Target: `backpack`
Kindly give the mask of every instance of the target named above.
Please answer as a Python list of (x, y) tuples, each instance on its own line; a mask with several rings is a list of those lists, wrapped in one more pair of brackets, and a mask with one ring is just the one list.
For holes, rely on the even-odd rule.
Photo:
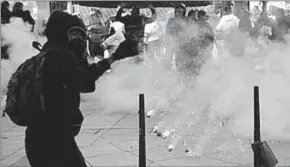
[(42, 89), (43, 73), (43, 65), (47, 51), (41, 51), (40, 53), (27, 60), (19, 66), (17, 70), (12, 75), (8, 83), (8, 89), (6, 95), (6, 105), (3, 111), (2, 117), (5, 117), (6, 113), (10, 118), (13, 123), (19, 126), (27, 126), (33, 117), (35, 115), (43, 111), (44, 111), (44, 97)]

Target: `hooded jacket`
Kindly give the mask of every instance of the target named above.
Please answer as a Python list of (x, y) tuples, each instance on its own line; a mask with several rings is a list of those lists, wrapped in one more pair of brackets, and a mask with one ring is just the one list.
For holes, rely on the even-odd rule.
[[(47, 26), (45, 31), (48, 40), (46, 44), (44, 45), (42, 50), (47, 52), (44, 63), (43, 76), (43, 87), (45, 106), (45, 112), (41, 114), (39, 120), (36, 119), (35, 126), (39, 127), (46, 132), (46, 136), (55, 148), (59, 147), (62, 148), (66, 145), (66, 141), (70, 141), (73, 136), (71, 129), (73, 124), (81, 123), (83, 119), (82, 113), (79, 108), (80, 106), (80, 93), (82, 92), (87, 93), (95, 91), (95, 81), (106, 71), (110, 68), (110, 66), (106, 59), (96, 64), (89, 65), (86, 60), (79, 55), (76, 55), (73, 50), (69, 45), (67, 32), (70, 27), (75, 26), (83, 26), (78, 18), (63, 12), (56, 11), (52, 14), (47, 23)], [(62, 156), (68, 154), (67, 152), (55, 152), (56, 156)], [(59, 149), (64, 151), (67, 149)]]

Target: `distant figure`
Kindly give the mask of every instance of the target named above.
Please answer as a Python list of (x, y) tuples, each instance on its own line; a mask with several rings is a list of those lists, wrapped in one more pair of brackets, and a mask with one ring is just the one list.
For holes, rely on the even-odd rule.
[(275, 14), (276, 18), (277, 25), (276, 26), (272, 28), (272, 39), (274, 39), (280, 41), (284, 41), (284, 39), (285, 35), (289, 34), (290, 26), (290, 17), (285, 15), (285, 13), (284, 9), (279, 8), (276, 12)]
[(182, 38), (185, 36), (181, 36), (182, 32), (186, 29), (187, 29), (187, 23), (188, 20), (186, 16), (186, 8), (182, 3), (174, 8), (174, 17), (169, 19), (168, 23), (166, 27), (166, 32), (167, 36), (174, 38), (176, 41), (176, 39), (180, 39), (183, 40)]
[(196, 21), (197, 20), (197, 16), (198, 10), (197, 9), (195, 10), (190, 10), (188, 13), (188, 19), (191, 21)]
[(235, 27), (235, 28), (238, 27), (239, 20), (232, 12), (231, 6), (226, 6), (224, 9), (224, 11), (220, 20), (217, 26), (216, 25), (216, 30), (220, 35), (220, 33), (222, 34), (230, 28)]
[(238, 17), (233, 14), (231, 4), (229, 4), (224, 7), (223, 14), (218, 24), (215, 29), (215, 33), (217, 40), (223, 39), (219, 42), (219, 49), (227, 52), (229, 56), (239, 57), (244, 55), (244, 48), (245, 42), (243, 37), (238, 28), (239, 26), (239, 21)]
[(124, 13), (123, 9), (128, 5), (122, 3), (116, 15), (116, 21), (119, 21), (123, 23), (125, 27), (126, 37), (126, 41), (124, 41), (128, 48), (129, 49), (137, 55), (139, 55), (139, 53), (143, 51), (143, 44), (144, 37), (145, 25), (151, 23), (155, 21), (157, 17), (156, 12), (153, 5), (150, 4), (148, 7), (150, 8), (152, 15), (152, 17), (147, 17), (143, 15), (140, 15), (140, 8), (136, 6), (132, 7), (131, 15), (129, 15), (122, 17), (122, 13)]
[(253, 10), (252, 11), (252, 18), (253, 22), (256, 22), (259, 18), (262, 12), (259, 8), (258, 6), (254, 6)]
[(9, 9), (9, 2), (7, 1), (3, 1), (1, 4), (1, 24), (5, 24), (9, 23), (9, 22), (11, 15), (11, 11)]
[(23, 3), (21, 2), (16, 2), (13, 7), (13, 11), (12, 12), (11, 17), (15, 17), (22, 18), (23, 22), (28, 22), (31, 26), (32, 24), (32, 28), (31, 31), (33, 31), (35, 23), (35, 22), (31, 15), (30, 11), (26, 10), (25, 12), (23, 9)]
[(209, 46), (212, 50), (212, 48), (214, 41), (214, 31), (210, 24), (207, 22), (209, 18), (209, 17), (205, 11), (201, 10), (198, 13), (198, 18), (197, 22), (198, 26), (198, 35), (200, 42), (200, 49), (207, 49)]
[(169, 39), (167, 44), (171, 46), (167, 46), (167, 51), (170, 56), (172, 56), (173, 60), (173, 64), (178, 71), (182, 72), (186, 72), (193, 71), (191, 70), (194, 64), (194, 58), (198, 53), (198, 47), (196, 35), (195, 35), (197, 31), (197, 26), (194, 25), (195, 21), (190, 22), (190, 25), (188, 21), (189, 20), (186, 16), (186, 6), (182, 3), (174, 7), (174, 18), (171, 18), (168, 22), (167, 26), (166, 27), (166, 35)]
[[(5, 1), (4, 0), (1, 4), (1, 24), (8, 24), (10, 22), (11, 12), (9, 9), (9, 2)], [(8, 46), (1, 46), (1, 59), (9, 59), (9, 56), (7, 52), (8, 48)], [(1, 39), (2, 41), (2, 38)]]
[(89, 42), (89, 49), (91, 57), (101, 59), (105, 58), (104, 57), (103, 53), (101, 51), (100, 44), (104, 41), (103, 36), (107, 34), (108, 34), (109, 28), (104, 25), (103, 24), (101, 18), (102, 18), (102, 14), (99, 10), (93, 9), (92, 8), (92, 12), (91, 17), (89, 23), (90, 26), (89, 31), (91, 32), (90, 37), (91, 40)]
[(102, 15), (101, 11), (96, 9), (92, 9), (92, 12), (90, 16), (89, 24), (90, 26), (97, 25), (103, 25), (102, 20)]
[(275, 28), (276, 23), (274, 19), (268, 17), (268, 13), (266, 11), (262, 11), (259, 18), (258, 19), (255, 23), (255, 27), (256, 35), (254, 36), (258, 36), (269, 37), (271, 40), (273, 37), (272, 35), (273, 31), (274, 26)]
[(250, 36), (253, 32), (254, 26), (250, 18), (250, 14), (247, 10), (243, 9), (242, 8), (239, 12), (238, 17), (240, 19), (239, 24), (239, 28), (242, 32), (246, 32), (250, 34)]

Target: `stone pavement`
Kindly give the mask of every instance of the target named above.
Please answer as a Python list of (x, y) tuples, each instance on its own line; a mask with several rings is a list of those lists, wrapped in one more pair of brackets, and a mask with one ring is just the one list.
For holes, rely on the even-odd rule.
[[(137, 111), (129, 113), (121, 112), (110, 114), (101, 113), (101, 109), (89, 104), (91, 102), (85, 102), (82, 106), (85, 116), (84, 124), (82, 130), (77, 138), (78, 143), (84, 155), (89, 166), (138, 166), (138, 116)], [(252, 166), (253, 160), (252, 150), (248, 149), (245, 153), (237, 153), (233, 156), (224, 156), (212, 151), (213, 145), (224, 142), (226, 137), (217, 138), (206, 147), (205, 152), (202, 157), (196, 158), (192, 158), (184, 156), (184, 151), (178, 148), (172, 152), (167, 152), (167, 142), (154, 136), (147, 133), (147, 165), (150, 166)], [(1, 129), (2, 135), (1, 140), (2, 144), (1, 149), (2, 154), (0, 167), (8, 166), (15, 167), (26, 166), (28, 167), (29, 165), (25, 156), (24, 141), (24, 128), (14, 126), (8, 119), (1, 119)], [(290, 142), (279, 142), (273, 143), (269, 142), (269, 144), (279, 160), (278, 166), (290, 166)], [(154, 123), (150, 120), (147, 120), (147, 124), (148, 132)]]

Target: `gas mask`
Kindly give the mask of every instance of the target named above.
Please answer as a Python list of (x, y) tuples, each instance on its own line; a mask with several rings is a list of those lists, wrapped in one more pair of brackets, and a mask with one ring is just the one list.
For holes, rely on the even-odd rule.
[(68, 39), (70, 48), (74, 51), (77, 56), (77, 57), (81, 58), (83, 57), (86, 50), (88, 37), (86, 30), (84, 28), (77, 26), (73, 26), (75, 27), (71, 27), (68, 31)]

